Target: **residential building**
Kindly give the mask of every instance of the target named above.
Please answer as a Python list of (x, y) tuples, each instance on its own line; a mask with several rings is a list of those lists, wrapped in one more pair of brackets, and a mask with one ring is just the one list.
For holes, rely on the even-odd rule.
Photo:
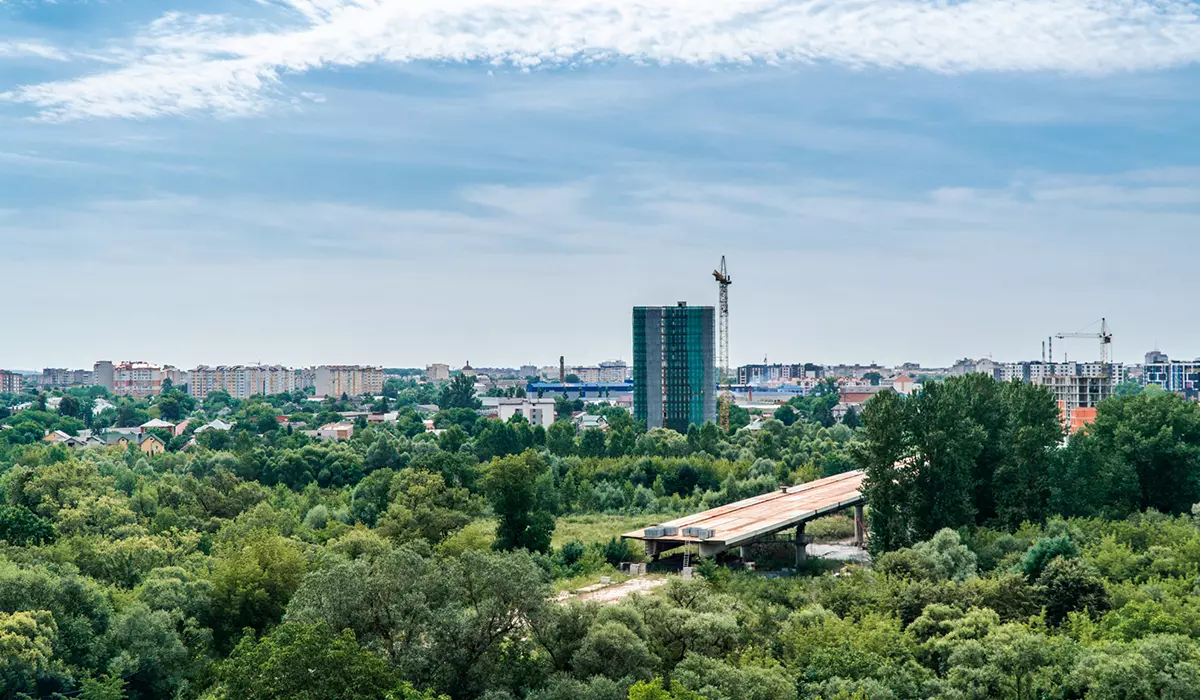
[(110, 361), (98, 361), (94, 364), (93, 373), (93, 383), (98, 386), (104, 387), (110, 391), (114, 390), (115, 374), (115, 369), (114, 364)]
[(912, 395), (920, 390), (921, 385), (906, 375), (900, 375), (892, 379), (892, 387), (895, 392), (904, 395)]
[(143, 398), (161, 393), (162, 382), (165, 377), (163, 370), (160, 366), (138, 361), (140, 362), (122, 362), (113, 366), (113, 385), (112, 390), (115, 395)]
[(357, 396), (365, 394), (377, 395), (382, 392), (384, 376), (382, 367), (329, 365), (316, 367), (315, 374), (315, 392), (317, 397), (332, 396), (339, 397), (344, 394), (350, 396)]
[(1156, 384), (1166, 390), (1172, 392), (1180, 393), (1186, 396), (1195, 396), (1200, 393), (1200, 359), (1189, 361), (1173, 360), (1167, 359), (1162, 362), (1143, 365), (1141, 381), (1142, 385)]
[(156, 455), (166, 451), (166, 444), (157, 436), (153, 434), (145, 434), (139, 441), (139, 448), (144, 454), (151, 455)]
[(606, 420), (603, 416), (586, 413), (581, 413), (572, 419), (576, 427), (580, 432), (591, 429), (597, 429), (603, 432), (608, 432), (609, 426)]
[(91, 385), (93, 381), (93, 372), (81, 369), (73, 370), (62, 368), (45, 368), (39, 380), (39, 384), (46, 389), (78, 387)]
[(1144, 365), (1158, 365), (1170, 363), (1170, 357), (1166, 354), (1156, 349), (1146, 353), (1144, 360)]
[(173, 434), (175, 424), (170, 422), (155, 418), (139, 426), (141, 434), (145, 435), (149, 430), (162, 430)]
[(232, 429), (233, 425), (220, 419), (216, 419), (206, 424), (201, 426), (195, 430), (193, 434), (199, 434), (211, 430), (223, 431), (226, 432)]
[(323, 426), (313, 432), (315, 437), (322, 440), (348, 440), (353, 436), (354, 430), (354, 425), (350, 423), (331, 423)]
[(259, 365), (251, 366), (242, 365), (209, 367), (201, 365), (190, 372), (188, 385), (190, 395), (201, 400), (213, 391), (220, 390), (229, 393), (233, 398), (244, 399), (257, 395), (268, 395), (293, 392), (298, 389), (298, 375), (295, 370), (278, 365), (266, 366)]
[(177, 389), (183, 389), (189, 385), (190, 379), (190, 372), (171, 366), (165, 366), (163, 369), (164, 380), (170, 380), (172, 386)]
[(866, 365), (858, 364), (849, 365), (845, 364), (827, 366), (823, 368), (824, 375), (836, 378), (859, 379), (872, 372), (878, 373), (882, 376), (886, 376), (890, 373), (888, 369), (875, 363)]
[(541, 426), (548, 429), (555, 420), (555, 400), (551, 398), (500, 398), (497, 405), (498, 417), (501, 421), (507, 422), (515, 415), (522, 415), (532, 426)]
[(24, 376), (15, 372), (0, 370), (0, 394), (19, 394), (24, 392)]
[(715, 308), (710, 306), (694, 307), (680, 301), (676, 306), (656, 307), (639, 306), (633, 309), (633, 344), (634, 412), (636, 420), (644, 420), (648, 428), (665, 427), (684, 433), (691, 424), (701, 425), (716, 420)]
[(806, 377), (806, 366), (802, 364), (765, 364), (758, 364), (744, 365), (737, 368), (737, 384), (742, 385), (755, 385), (789, 383)]
[(629, 368), (626, 362), (622, 360), (610, 360), (599, 363), (600, 373), (598, 382), (603, 383), (620, 383), (626, 381), (630, 375)]
[(449, 381), (450, 377), (450, 370), (449, 365), (441, 363), (427, 365), (424, 376), (425, 381), (432, 383)]

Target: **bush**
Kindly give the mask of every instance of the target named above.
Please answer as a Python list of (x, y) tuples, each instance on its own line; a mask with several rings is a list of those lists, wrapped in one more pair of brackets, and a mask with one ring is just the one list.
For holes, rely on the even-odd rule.
[(1067, 559), (1078, 558), (1079, 550), (1066, 535), (1056, 537), (1039, 539), (1027, 552), (1020, 565), (1021, 570), (1031, 582), (1038, 579), (1051, 561), (1059, 557)]

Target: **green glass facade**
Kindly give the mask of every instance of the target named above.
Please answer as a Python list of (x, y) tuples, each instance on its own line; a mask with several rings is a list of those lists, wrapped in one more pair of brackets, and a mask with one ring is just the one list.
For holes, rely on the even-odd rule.
[(692, 307), (681, 304), (670, 307), (635, 307), (633, 311), (633, 345), (634, 413), (636, 419), (645, 421), (648, 428), (665, 427), (685, 434), (690, 424), (700, 425), (716, 420), (715, 308), (711, 307)]

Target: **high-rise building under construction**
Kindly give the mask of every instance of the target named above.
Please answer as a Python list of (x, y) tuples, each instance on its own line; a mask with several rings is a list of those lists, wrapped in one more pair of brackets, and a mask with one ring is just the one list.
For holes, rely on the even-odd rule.
[(685, 433), (690, 425), (716, 421), (715, 308), (710, 306), (693, 307), (681, 302), (675, 306), (659, 307), (635, 307), (633, 311), (633, 366), (635, 419), (645, 421), (647, 428), (663, 427)]

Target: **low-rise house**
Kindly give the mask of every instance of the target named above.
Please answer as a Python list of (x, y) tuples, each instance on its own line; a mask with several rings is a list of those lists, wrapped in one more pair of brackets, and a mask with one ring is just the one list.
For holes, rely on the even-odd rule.
[(139, 443), (139, 448), (144, 454), (151, 455), (156, 455), (166, 451), (166, 445), (163, 440), (153, 433), (142, 435), (142, 437)]
[(173, 423), (163, 420), (155, 418), (139, 426), (142, 434), (146, 434), (150, 430), (156, 429), (168, 431), (173, 433), (175, 426)]
[(354, 430), (354, 425), (350, 423), (330, 423), (323, 426), (316, 431), (315, 437), (322, 440), (348, 440), (353, 436)]
[(177, 437), (182, 436), (193, 421), (190, 418), (185, 420), (174, 426), (172, 434)]
[(574, 422), (578, 430), (598, 429), (604, 432), (608, 432), (609, 426), (604, 416), (584, 413), (575, 417)]
[(72, 439), (72, 436), (61, 430), (57, 430), (52, 432), (48, 432), (43, 439), (43, 441), (53, 445), (56, 444), (62, 444), (67, 442)]
[(127, 447), (135, 442), (134, 437), (127, 433), (109, 432), (103, 436), (104, 441), (107, 446), (118, 446), (123, 448)]
[(198, 434), (210, 430), (227, 431), (231, 430), (233, 426), (231, 424), (219, 419), (216, 419), (206, 424), (201, 426), (194, 431), (194, 434)]

